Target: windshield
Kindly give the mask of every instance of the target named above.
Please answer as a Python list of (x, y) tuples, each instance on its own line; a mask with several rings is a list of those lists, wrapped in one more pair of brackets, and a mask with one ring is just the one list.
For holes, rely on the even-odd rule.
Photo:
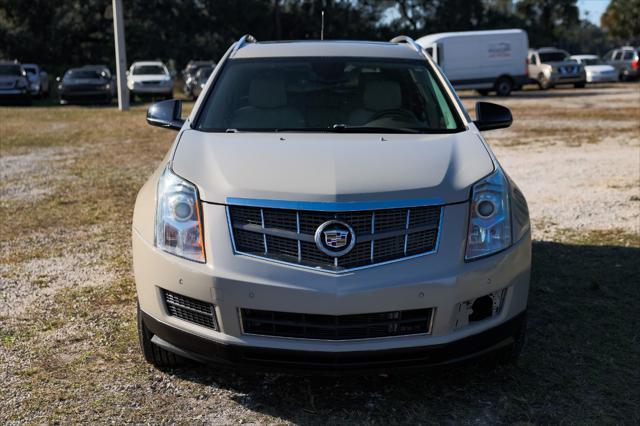
[(165, 70), (164, 67), (157, 65), (138, 65), (133, 70), (133, 75), (156, 75), (165, 74)]
[(0, 75), (7, 76), (22, 76), (22, 70), (20, 66), (11, 64), (9, 65), (0, 65)]
[(424, 61), (391, 61), (382, 59), (322, 58), (301, 58), (289, 59), (276, 58), (272, 59), (231, 60), (225, 66), (199, 116), (196, 128), (206, 131), (358, 131), (370, 133), (399, 132), (452, 132), (460, 130), (458, 119), (453, 110), (453, 106)]
[(541, 62), (545, 63), (548, 62), (561, 62), (569, 59), (568, 55), (564, 52), (560, 51), (554, 51), (552, 52), (540, 52), (539, 54)]
[(36, 73), (36, 68), (32, 67), (23, 66), (24, 69), (27, 74), (31, 75), (35, 75)]
[(64, 75), (64, 79), (99, 79), (104, 78), (104, 74), (94, 70), (70, 70)]

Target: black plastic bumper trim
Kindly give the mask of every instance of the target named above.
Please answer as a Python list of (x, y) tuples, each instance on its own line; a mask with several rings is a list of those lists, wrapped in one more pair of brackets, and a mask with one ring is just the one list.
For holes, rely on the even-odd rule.
[(380, 371), (413, 368), (426, 368), (461, 362), (486, 355), (514, 343), (515, 339), (521, 331), (526, 317), (526, 310), (511, 319), (495, 327), (480, 333), (445, 344), (406, 348), (371, 351), (343, 352), (321, 352), (250, 347), (220, 343), (178, 329), (163, 323), (142, 312), (144, 324), (157, 338), (155, 342), (166, 349), (186, 357), (200, 361), (260, 370), (316, 372), (326, 375), (354, 372)]

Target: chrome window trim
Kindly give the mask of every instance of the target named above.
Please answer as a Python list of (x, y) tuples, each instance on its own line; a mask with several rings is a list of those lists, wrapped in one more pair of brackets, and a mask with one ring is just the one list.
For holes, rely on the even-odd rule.
[[(225, 210), (230, 238), (232, 246), (232, 251), (234, 255), (239, 255), (269, 263), (296, 267), (300, 269), (330, 274), (334, 276), (366, 269), (378, 267), (409, 260), (433, 254), (438, 252), (442, 233), (445, 205), (440, 204), (440, 214), (436, 241), (433, 250), (426, 252), (373, 264), (334, 271), (318, 267), (303, 265), (296, 263), (279, 260), (237, 250), (234, 235), (233, 226), (231, 222), (230, 207), (234, 205), (255, 207), (270, 208), (292, 209), (290, 203), (297, 205), (318, 204), (314, 202), (309, 203), (303, 202), (285, 202), (279, 207), (274, 207), (278, 201), (272, 200), (238, 199), (240, 198), (227, 198), (227, 202), (234, 200), (248, 201), (255, 204), (229, 204), (225, 205)], [(414, 200), (407, 200), (408, 205), (400, 201), (393, 207), (384, 207), (387, 208), (399, 208), (422, 207), (434, 206), (439, 204), (425, 204), (413, 205)], [(349, 206), (357, 203), (321, 203), (336, 205), (345, 204)], [(359, 211), (350, 209), (346, 208), (337, 211)], [(359, 210), (378, 210), (367, 207), (368, 208)], [(368, 206), (370, 203), (364, 203)]]
[(322, 342), (336, 344), (347, 344), (351, 342), (368, 341), (375, 341), (391, 339), (399, 339), (420, 336), (428, 336), (432, 335), (434, 321), (437, 311), (437, 307), (417, 308), (418, 309), (431, 309), (431, 313), (427, 332), (394, 336), (373, 337), (352, 339), (342, 340), (318, 339), (299, 337), (275, 336), (250, 333), (245, 332), (244, 329), (242, 314), (242, 309), (253, 309), (237, 307), (236, 310), (239, 322), (241, 335), (254, 337), (276, 339), (280, 339), (300, 341)]

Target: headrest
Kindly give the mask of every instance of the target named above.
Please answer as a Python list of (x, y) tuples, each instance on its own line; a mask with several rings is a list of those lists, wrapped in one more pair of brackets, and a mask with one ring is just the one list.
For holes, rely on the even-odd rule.
[(401, 107), (401, 91), (400, 86), (398, 83), (390, 81), (370, 81), (365, 84), (363, 101), (365, 109), (377, 111), (397, 109)]
[(284, 84), (284, 80), (280, 77), (257, 77), (251, 81), (249, 91), (249, 105), (260, 108), (275, 108), (282, 107), (287, 105), (287, 98)]

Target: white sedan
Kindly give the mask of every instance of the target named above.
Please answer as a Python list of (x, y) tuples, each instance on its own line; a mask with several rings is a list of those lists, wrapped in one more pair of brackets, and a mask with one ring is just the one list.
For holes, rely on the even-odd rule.
[(598, 55), (574, 55), (570, 57), (585, 67), (587, 83), (614, 82), (618, 80), (618, 76), (615, 68), (604, 63)]
[(141, 97), (145, 96), (152, 97), (163, 97), (169, 99), (173, 97), (173, 79), (168, 69), (162, 62), (156, 61), (148, 61), (146, 62), (134, 62), (127, 73), (127, 84), (131, 95)]

